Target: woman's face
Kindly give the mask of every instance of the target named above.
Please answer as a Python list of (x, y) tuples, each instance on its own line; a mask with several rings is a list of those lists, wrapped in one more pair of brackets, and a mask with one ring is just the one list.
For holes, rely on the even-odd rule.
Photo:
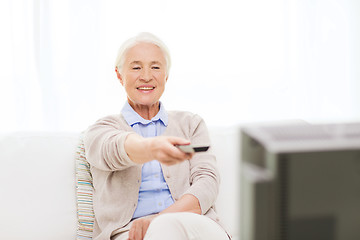
[(129, 49), (125, 57), (124, 63), (120, 73), (117, 70), (117, 75), (127, 94), (129, 103), (135, 109), (138, 107), (147, 107), (158, 106), (158, 102), (164, 91), (167, 79), (166, 68), (166, 61), (160, 48), (152, 43), (140, 43)]

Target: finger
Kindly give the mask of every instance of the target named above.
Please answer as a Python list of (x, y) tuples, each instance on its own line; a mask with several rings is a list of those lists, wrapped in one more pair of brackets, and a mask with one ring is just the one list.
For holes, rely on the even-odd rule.
[(181, 161), (185, 160), (188, 156), (186, 156), (186, 154), (179, 149), (173, 145), (170, 144), (159, 151), (157, 154), (157, 158), (156, 159), (162, 162), (172, 164)]
[(179, 163), (181, 161), (175, 160), (168, 160), (164, 161), (159, 161), (163, 164), (169, 166), (171, 166)]
[(174, 145), (186, 145), (190, 144), (190, 141), (186, 139), (178, 137), (169, 137), (168, 139), (170, 143), (172, 143)]
[(135, 238), (134, 234), (136, 230), (135, 231), (136, 227), (136, 224), (134, 221), (135, 224), (132, 224), (132, 225), (129, 231), (129, 238), (127, 239), (131, 240), (135, 239)]
[(135, 232), (135, 236), (134, 240), (140, 240), (144, 239), (142, 237), (142, 221), (140, 221), (139, 220), (138, 225)]
[(160, 159), (158, 159), (158, 160), (170, 165), (178, 163), (183, 161), (189, 159), (189, 156), (184, 153), (180, 150), (175, 147), (172, 147), (172, 148), (165, 150), (164, 153)]
[(188, 153), (183, 151), (177, 147), (176, 146), (173, 153), (174, 155), (172, 156), (178, 160), (182, 160), (180, 161), (187, 160), (188, 160), (192, 158), (194, 154), (192, 153)]
[(155, 216), (150, 216), (152, 217), (147, 218), (143, 225), (143, 238), (144, 238), (146, 234), (150, 224), (151, 224), (151, 222), (154, 217)]
[(173, 147), (175, 148), (171, 151), (173, 151), (171, 156), (177, 161), (180, 161), (189, 160), (193, 157), (195, 153), (190, 153), (182, 151), (180, 148), (176, 147)]
[(143, 239), (147, 231), (148, 225), (149, 224), (143, 224), (142, 229), (142, 236), (141, 240)]

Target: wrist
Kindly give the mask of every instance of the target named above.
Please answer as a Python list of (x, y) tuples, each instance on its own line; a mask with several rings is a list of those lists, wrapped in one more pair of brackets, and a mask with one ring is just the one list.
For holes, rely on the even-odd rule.
[(147, 162), (150, 161), (150, 155), (149, 157), (150, 151), (149, 143), (148, 139), (141, 136), (135, 133), (132, 133), (127, 136), (125, 143), (125, 150), (129, 157), (132, 161), (138, 164), (142, 164)]
[(152, 138), (143, 138), (140, 144), (140, 148), (141, 148), (144, 154), (144, 158), (145, 162), (148, 162), (153, 160), (156, 158), (153, 155), (153, 149), (152, 142)]

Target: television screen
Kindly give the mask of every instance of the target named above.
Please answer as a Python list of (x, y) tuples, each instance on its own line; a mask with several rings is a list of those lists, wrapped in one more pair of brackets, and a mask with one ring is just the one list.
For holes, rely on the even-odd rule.
[(242, 201), (241, 212), (241, 240), (360, 240), (360, 123), (349, 123), (347, 124), (324, 124), (320, 125), (300, 124), (288, 124), (272, 126), (251, 126), (242, 129), (242, 180), (241, 197)]

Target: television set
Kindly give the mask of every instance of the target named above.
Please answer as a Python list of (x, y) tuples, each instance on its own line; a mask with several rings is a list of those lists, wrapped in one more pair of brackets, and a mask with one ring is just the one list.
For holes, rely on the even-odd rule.
[(241, 129), (241, 185), (240, 240), (360, 240), (360, 123), (313, 124), (299, 123), (289, 124), (260, 124), (245, 127)]

